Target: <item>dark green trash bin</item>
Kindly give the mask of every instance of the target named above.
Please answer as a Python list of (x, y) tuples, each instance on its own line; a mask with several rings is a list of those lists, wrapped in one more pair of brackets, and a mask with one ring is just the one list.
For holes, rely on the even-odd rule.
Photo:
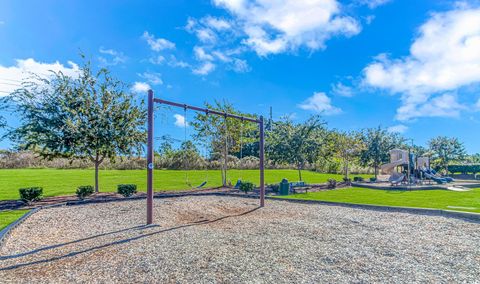
[(287, 179), (282, 179), (281, 183), (280, 181), (279, 194), (282, 195), (288, 195), (290, 190), (290, 185)]

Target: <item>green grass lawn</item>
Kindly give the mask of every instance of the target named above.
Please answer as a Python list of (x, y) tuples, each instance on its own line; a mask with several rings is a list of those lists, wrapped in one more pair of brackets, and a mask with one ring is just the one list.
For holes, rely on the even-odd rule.
[(411, 207), (422, 208), (443, 209), (459, 211), (474, 212), (480, 213), (480, 189), (476, 189), (466, 192), (459, 192), (443, 190), (424, 190), (408, 191), (386, 190), (380, 190), (361, 188), (347, 188), (341, 189), (303, 194), (292, 195), (285, 198), (341, 202), (357, 204), (384, 205), (388, 206)]
[[(94, 170), (86, 169), (63, 170), (61, 169), (2, 169), (0, 172), (0, 200), (10, 200), (19, 199), (18, 189), (24, 187), (39, 186), (44, 188), (44, 196), (73, 195), (77, 187), (81, 185), (94, 185)], [(140, 191), (146, 191), (146, 170), (102, 170), (100, 173), (100, 190), (104, 192), (110, 192), (115, 191), (118, 184), (132, 183), (137, 185)], [(161, 170), (155, 170), (154, 181), (155, 190), (183, 190), (192, 188), (185, 181), (187, 171)], [(207, 187), (221, 186), (221, 175), (219, 170), (211, 170), (209, 171), (188, 171), (188, 180), (194, 186), (198, 186), (206, 179), (208, 180)], [(266, 170), (265, 175), (266, 183), (276, 183), (280, 182), (282, 178), (286, 178), (290, 181), (298, 181), (298, 172), (295, 170)], [(234, 183), (239, 178), (259, 184), (259, 170), (230, 170), (228, 173), (228, 179)], [(302, 171), (303, 180), (309, 183), (321, 183), (326, 182), (329, 178), (342, 179), (342, 175), (326, 174), (322, 174), (309, 171)], [(362, 177), (369, 177), (367, 174)]]
[(4, 229), (6, 227), (18, 219), (30, 210), (8, 210), (6, 211), (0, 211), (0, 230)]

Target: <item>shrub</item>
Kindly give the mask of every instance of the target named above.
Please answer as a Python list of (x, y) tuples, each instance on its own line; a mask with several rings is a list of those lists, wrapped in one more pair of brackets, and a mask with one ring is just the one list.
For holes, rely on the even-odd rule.
[(137, 191), (137, 186), (134, 184), (121, 184), (117, 186), (117, 192), (125, 197), (129, 197), (136, 193)]
[(278, 184), (269, 184), (271, 185), (267, 185), (267, 187), (271, 188), (273, 192), (278, 192), (279, 190), (280, 185)]
[(364, 180), (364, 178), (359, 176), (355, 176), (353, 179), (354, 182), (363, 182)]
[(41, 199), (42, 199), (43, 192), (43, 188), (39, 187), (30, 187), (28, 188), (20, 188), (19, 191), (20, 197), (23, 201), (28, 203), (33, 201), (37, 201)]
[(245, 182), (242, 181), (239, 187), (239, 189), (245, 192), (246, 193), (250, 192), (248, 191), (254, 191), (252, 190), (256, 187), (255, 186), (252, 182), (245, 181)]
[(327, 186), (328, 184), (328, 188), (336, 188), (337, 184), (337, 181), (334, 179), (328, 179)]
[(466, 174), (470, 173), (475, 174), (480, 172), (480, 165), (476, 164), (471, 164), (473, 165), (449, 165), (448, 168), (449, 172), (453, 174), (454, 173), (459, 173)]
[(76, 191), (76, 194), (79, 199), (82, 200), (91, 195), (94, 193), (94, 189), (93, 186), (88, 185), (86, 186), (79, 186)]
[(374, 177), (372, 177), (368, 180), (370, 180), (370, 182), (375, 182), (378, 180)]
[(351, 183), (351, 179), (349, 178), (344, 177), (343, 180), (346, 184), (350, 185)]

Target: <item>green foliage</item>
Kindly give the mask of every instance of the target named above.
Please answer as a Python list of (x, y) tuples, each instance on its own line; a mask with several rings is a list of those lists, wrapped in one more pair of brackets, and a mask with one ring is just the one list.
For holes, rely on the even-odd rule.
[(364, 147), (363, 141), (360, 137), (360, 133), (352, 132), (348, 132), (332, 131), (332, 134), (335, 147), (335, 156), (341, 161), (342, 171), (346, 179), (348, 179), (349, 170), (349, 166), (354, 163), (357, 162), (359, 153)]
[(327, 182), (327, 184), (328, 188), (332, 189), (336, 188), (337, 184), (337, 181), (334, 179), (329, 179)]
[(111, 76), (110, 71), (104, 68), (97, 70), (92, 69), (90, 62), (86, 62), (80, 69), (77, 77), (70, 77), (60, 72), (52, 72), (52, 79), (43, 79), (39, 77), (34, 81), (22, 83), (24, 87), (18, 90), (10, 96), (11, 101), (17, 106), (17, 112), (20, 118), (20, 126), (10, 133), (10, 138), (22, 148), (34, 151), (46, 159), (52, 159), (57, 157), (89, 159), (97, 167), (107, 158), (113, 160), (119, 155), (129, 156), (141, 152), (146, 136), (144, 127), (146, 119), (146, 111), (142, 103), (138, 104), (133, 95), (126, 91), (125, 84)]
[[(258, 126), (254, 123), (228, 117), (226, 118), (221, 116), (213, 115), (197, 112), (194, 119), (191, 123), (196, 132), (194, 136), (195, 140), (200, 142), (211, 149), (210, 155), (210, 159), (221, 160), (223, 184), (226, 184), (227, 173), (226, 175), (228, 158), (225, 161), (225, 156), (232, 154), (238, 155), (242, 148), (252, 143), (258, 143)], [(228, 113), (251, 118), (257, 118), (254, 115), (241, 112), (234, 108), (233, 105), (226, 101), (215, 101), (215, 104), (205, 103), (205, 107), (212, 110)], [(249, 152), (255, 151), (253, 148)]]
[(76, 191), (76, 193), (77, 197), (81, 200), (83, 200), (87, 197), (93, 194), (94, 193), (94, 189), (93, 186), (88, 185), (86, 186), (79, 186)]
[(117, 186), (117, 192), (125, 197), (129, 197), (136, 193), (137, 192), (137, 188), (136, 184), (121, 184)]
[(30, 202), (37, 201), (42, 199), (43, 192), (43, 188), (41, 187), (30, 187), (26, 188), (20, 188), (19, 191), (20, 199), (25, 202), (29, 203)]
[(449, 164), (452, 162), (461, 160), (466, 156), (464, 145), (456, 138), (450, 138), (443, 136), (439, 136), (432, 139), (428, 142), (430, 150), (432, 153), (432, 158), (431, 163), (435, 166), (441, 167), (445, 170), (445, 174), (449, 172)]
[(307, 163), (313, 164), (319, 156), (327, 157), (329, 152), (324, 150), (328, 136), (328, 132), (324, 126), (325, 123), (321, 120), (319, 116), (313, 116), (304, 122), (296, 124), (287, 117), (285, 117), (280, 121), (274, 122), (273, 127), (273, 131), (268, 132), (266, 144), (267, 145), (266, 152), (269, 159), (275, 163), (296, 165), (299, 173), (299, 180), (302, 180), (301, 171)]
[(359, 138), (364, 146), (360, 153), (360, 164), (363, 166), (369, 166), (375, 168), (375, 176), (379, 175), (378, 174), (378, 169), (380, 165), (386, 163), (390, 161), (390, 156), (389, 151), (395, 148), (402, 147), (403, 143), (403, 138), (397, 134), (388, 132), (387, 130), (380, 127), (377, 128), (371, 128), (363, 130), (359, 136)]
[(355, 176), (353, 179), (354, 182), (363, 182), (364, 180), (364, 178), (359, 176)]
[(448, 165), (448, 169), (450, 173), (459, 173), (466, 174), (470, 173), (475, 174), (480, 172), (480, 164), (476, 164), (472, 165)]
[(250, 192), (248, 191), (253, 191), (256, 186), (252, 182), (246, 181), (242, 181), (239, 186), (239, 188), (240, 190), (245, 192), (246, 193)]

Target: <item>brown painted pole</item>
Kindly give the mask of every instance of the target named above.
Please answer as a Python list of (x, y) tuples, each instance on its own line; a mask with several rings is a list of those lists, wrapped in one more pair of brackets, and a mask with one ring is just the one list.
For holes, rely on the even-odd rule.
[(153, 156), (154, 158), (153, 151), (153, 146), (154, 116), (153, 112), (154, 108), (154, 95), (152, 90), (148, 90), (148, 119), (147, 126), (148, 130), (147, 145), (147, 225), (153, 224), (153, 171), (154, 167)]
[(260, 169), (260, 206), (264, 208), (265, 202), (265, 190), (264, 169), (264, 121), (263, 116), (260, 116), (259, 121), (259, 126), (260, 138), (259, 149)]

